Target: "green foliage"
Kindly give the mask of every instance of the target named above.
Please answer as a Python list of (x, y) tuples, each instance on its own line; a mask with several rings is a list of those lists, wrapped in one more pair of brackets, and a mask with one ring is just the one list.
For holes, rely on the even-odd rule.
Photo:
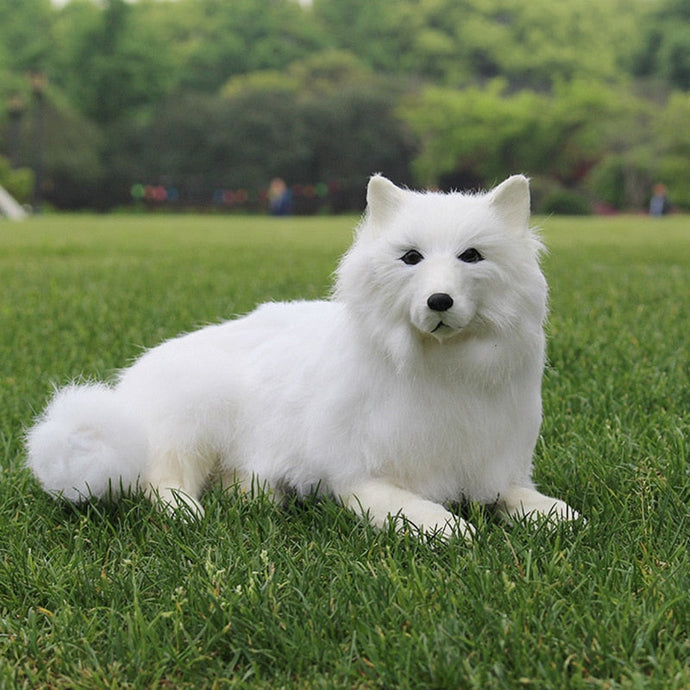
[(659, 156), (657, 166), (659, 180), (665, 183), (669, 190), (672, 203), (677, 204), (685, 208), (690, 208), (690, 128), (686, 125), (690, 120), (690, 93), (673, 93), (665, 108), (659, 113), (655, 126), (659, 150)]
[(456, 170), (472, 170), (485, 185), (516, 171), (545, 174), (570, 183), (578, 181), (591, 164), (605, 152), (607, 146), (606, 135), (614, 127), (601, 124), (612, 121), (621, 114), (622, 102), (607, 88), (578, 81), (559, 86), (554, 94), (542, 94), (526, 90), (509, 94), (504, 80), (494, 80), (483, 88), (471, 87), (460, 91), (435, 87), (428, 88), (401, 108), (401, 114), (416, 134), (421, 145), (414, 167), (420, 178), (428, 184), (435, 184), (443, 174)]
[(552, 192), (546, 196), (539, 208), (539, 212), (548, 215), (559, 215), (570, 216), (589, 215), (591, 212), (590, 204), (587, 199), (577, 192), (565, 189), (561, 189)]
[(339, 50), (326, 50), (314, 54), (304, 59), (291, 63), (287, 69), (288, 75), (295, 80), (301, 91), (317, 95), (322, 95), (336, 92), (346, 88), (355, 89), (361, 86), (365, 88), (375, 80), (377, 85), (382, 86), (384, 81), (383, 77), (376, 78), (375, 74), (360, 60), (352, 53)]
[(15, 199), (21, 203), (29, 203), (33, 189), (34, 181), (34, 176), (32, 171), (27, 168), (21, 168), (13, 169), (6, 158), (0, 156), (0, 186), (6, 189)]
[(264, 189), (273, 177), (284, 177), (288, 183), (337, 180), (342, 187), (356, 189), (359, 200), (367, 176), (376, 170), (385, 170), (402, 183), (410, 179), (407, 163), (411, 146), (406, 130), (392, 110), (397, 98), (397, 86), (376, 76), (349, 54), (338, 52), (327, 52), (292, 64), (282, 73), (271, 70), (234, 77), (223, 86), (220, 97), (200, 95), (176, 97), (161, 106), (149, 121), (138, 122), (121, 133), (116, 161), (118, 166), (141, 178), (168, 181), (183, 180), (194, 188), (210, 190), (220, 187)]
[(212, 489), (205, 497), (206, 518), (190, 525), (156, 511), (138, 494), (113, 507), (98, 503), (76, 509), (45, 496), (23, 466), (22, 433), (51, 393), (51, 382), (62, 384), (80, 375), (103, 378), (160, 340), (248, 309), (267, 299), (315, 298), (326, 295), (334, 263), (349, 241), (355, 218), (286, 219), (188, 216), (146, 218), (60, 215), (27, 220), (19, 233), (0, 226), (0, 433), (0, 685), (7, 687), (96, 688), (438, 687), (498, 688), (637, 687), (678, 690), (689, 685), (687, 630), (690, 611), (688, 430), (687, 301), (683, 299), (690, 276), (690, 241), (685, 218), (539, 219), (549, 251), (544, 264), (550, 286), (549, 363), (544, 382), (544, 423), (535, 461), (538, 485), (565, 499), (589, 518), (584, 528), (534, 531), (521, 523), (508, 528), (489, 513), (472, 507), (470, 517), (480, 529), (477, 543), (441, 545), (367, 527), (331, 501), (292, 503), (280, 508), (265, 500)]
[(639, 75), (660, 77), (674, 87), (684, 90), (690, 89), (690, 11), (686, 0), (658, 0), (649, 6), (644, 24), (643, 37), (638, 50), (633, 57), (633, 70)]
[(503, 98), (504, 82), (495, 81), (485, 88), (472, 87), (461, 91), (431, 87), (423, 91), (418, 98), (411, 100), (402, 107), (401, 113), (422, 145), (414, 165), (418, 178), (428, 185), (434, 185), (441, 175), (456, 170), (474, 170), (482, 180), (498, 179), (506, 168), (524, 164), (523, 153), (531, 153), (531, 131), (537, 124), (534, 115), (541, 110), (536, 106), (541, 97), (525, 92)]
[(527, 90), (509, 92), (504, 80), (494, 80), (483, 87), (470, 87), (462, 90), (430, 87), (407, 99), (398, 112), (417, 137), (419, 145), (413, 166), (418, 178), (426, 185), (438, 185), (445, 177), (461, 171), (485, 187), (517, 171), (558, 181), (569, 187), (584, 186), (594, 193), (597, 200), (607, 202), (617, 208), (645, 208), (653, 182), (662, 181), (668, 186), (677, 205), (687, 208), (690, 197), (690, 144), (685, 124), (690, 116), (689, 100), (687, 94), (673, 93), (666, 103), (657, 106), (618, 87), (576, 80), (567, 84), (560, 84), (550, 93), (539, 93)]
[[(44, 179), (49, 200), (58, 207), (111, 206), (129, 201), (127, 190), (137, 181), (198, 189), (208, 201), (216, 185), (258, 188), (275, 175), (311, 184), (335, 177), (346, 187), (379, 169), (403, 183), (485, 185), (519, 169), (569, 187), (598, 189), (604, 170), (618, 160), (625, 173), (615, 203), (623, 208), (641, 208), (649, 190), (639, 191), (647, 172), (666, 183), (679, 207), (689, 207), (690, 189), (681, 145), (673, 143), (667, 128), (689, 83), (690, 20), (684, 0), (572, 0), (568, 2), (499, 0), (317, 0), (308, 8), (293, 0), (178, 0), (171, 2), (112, 0), (74, 0), (59, 8), (48, 0), (0, 1), (0, 153), (26, 168), (36, 165), (34, 130), (25, 122), (19, 148), (11, 140), (7, 103), (19, 95), (31, 102), (30, 72), (48, 77)], [(56, 113), (69, 111), (78, 125), (73, 136)], [(70, 138), (83, 142), (74, 157)], [(25, 120), (36, 120), (33, 108), (26, 108)]]
[[(101, 131), (68, 102), (63, 94), (49, 85), (38, 100), (35, 95), (23, 102), (23, 110), (17, 123), (0, 123), (0, 140), (7, 138), (13, 140), (10, 148), (23, 164), (18, 167), (26, 179), (27, 169), (34, 167), (38, 153), (37, 141), (41, 142), (40, 151), (45, 189), (51, 200), (62, 206), (70, 207), (93, 204), (104, 176), (104, 170), (101, 152), (103, 137)], [(29, 170), (30, 178), (34, 179), (34, 173)]]
[[(151, 27), (137, 21), (136, 10), (124, 0), (108, 0), (103, 10), (81, 29), (82, 33), (72, 37), (72, 42), (76, 41), (71, 63), (66, 64), (70, 81), (65, 84), (71, 91), (79, 108), (88, 116), (101, 125), (107, 125), (126, 115), (134, 108), (157, 101), (167, 92), (172, 82), (170, 47), (161, 35)], [(85, 73), (89, 79), (82, 78)]]
[(586, 179), (586, 186), (596, 199), (618, 210), (625, 209), (630, 207), (643, 208), (647, 202), (656, 177), (649, 164), (635, 160), (634, 155), (614, 154), (605, 157), (591, 170)]
[(399, 1), (392, 5), (384, 0), (352, 1), (316, 0), (314, 9), (317, 17), (341, 46), (355, 53), (374, 68), (390, 72), (420, 75), (448, 85), (468, 84), (502, 75), (520, 86), (543, 87), (574, 78), (605, 80), (618, 79), (621, 60), (626, 56), (639, 31), (628, 1), (610, 0), (594, 4), (586, 0), (576, 0), (566, 3), (554, 3), (547, 0), (535, 0), (529, 3), (506, 0), (475, 0), (467, 3), (454, 0)]
[(48, 177), (52, 198), (60, 201), (61, 205), (68, 207), (75, 207), (96, 202), (105, 174), (104, 162), (101, 156), (103, 141), (102, 132), (58, 94), (52, 98), (45, 116), (45, 143), (43, 149), (44, 163)]
[(281, 69), (290, 63), (303, 58), (326, 47), (328, 43), (319, 29), (297, 3), (283, 0), (268, 3), (255, 0), (235, 0), (231, 3), (214, 0), (189, 0), (147, 9), (149, 16), (166, 27), (167, 39), (174, 45), (182, 61), (179, 75), (181, 87), (195, 91), (216, 92), (230, 77), (255, 71)]
[[(343, 73), (343, 80), (324, 90), (320, 87), (319, 70), (316, 79), (305, 81), (301, 99), (306, 136), (305, 145), (311, 152), (311, 167), (319, 179), (336, 180), (361, 192), (366, 179), (372, 172), (383, 171), (403, 184), (412, 182), (408, 162), (414, 145), (404, 125), (393, 110), (400, 94), (398, 83), (365, 74), (356, 79), (352, 72)], [(305, 84), (313, 84), (316, 88), (307, 88)], [(347, 133), (344, 137), (337, 133)]]
[(6, 65), (14, 72), (28, 72), (45, 70), (48, 64), (53, 50), (52, 37), (52, 29), (53, 15), (50, 0), (22, 0), (21, 4), (10, 0), (0, 0), (0, 66)]
[(394, 11), (386, 0), (352, 0), (348, 2), (333, 2), (329, 0), (315, 0), (313, 11), (317, 20), (332, 39), (336, 47), (354, 53), (374, 69), (392, 73), (398, 69), (406, 54), (406, 39), (419, 23), (409, 24), (413, 21), (415, 13), (410, 12), (409, 2), (397, 2)]

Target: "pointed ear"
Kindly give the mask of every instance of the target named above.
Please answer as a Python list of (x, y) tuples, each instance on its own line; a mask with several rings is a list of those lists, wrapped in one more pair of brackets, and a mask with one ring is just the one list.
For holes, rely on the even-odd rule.
[(530, 208), (530, 195), (528, 178), (522, 175), (515, 175), (508, 178), (489, 193), (489, 201), (501, 218), (510, 225), (525, 228), (529, 226)]
[(396, 186), (386, 178), (378, 174), (371, 177), (367, 190), (367, 206), (368, 216), (375, 226), (385, 225), (402, 202), (405, 192)]

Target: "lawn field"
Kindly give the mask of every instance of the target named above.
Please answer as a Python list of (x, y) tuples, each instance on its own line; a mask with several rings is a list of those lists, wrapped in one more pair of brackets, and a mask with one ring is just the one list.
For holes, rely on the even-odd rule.
[(114, 506), (98, 503), (76, 507), (46, 497), (23, 466), (22, 432), (50, 396), (51, 386), (78, 378), (108, 377), (146, 348), (180, 332), (246, 312), (262, 301), (326, 296), (337, 259), (349, 242), (356, 218), (268, 218), (229, 216), (45, 216), (18, 223), (0, 222), (0, 688), (601, 688), (690, 688), (690, 488), (689, 441), (690, 217), (676, 216), (655, 220), (644, 217), (536, 219), (549, 251), (542, 262), (550, 285), (549, 353), (544, 382), (544, 422), (536, 456), (535, 479), (545, 492), (563, 499), (588, 518), (588, 524), (549, 530), (505, 525), (475, 506), (469, 517), (479, 527), (476, 543), (440, 545), (370, 528), (329, 500), (281, 506), (214, 489), (205, 496), (206, 517), (191, 525), (157, 512), (138, 494)]

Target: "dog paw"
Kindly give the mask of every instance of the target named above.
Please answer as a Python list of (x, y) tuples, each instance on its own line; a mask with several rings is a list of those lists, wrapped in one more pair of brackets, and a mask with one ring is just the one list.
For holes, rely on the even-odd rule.
[(446, 542), (460, 538), (469, 544), (474, 541), (476, 534), (475, 528), (469, 523), (461, 518), (455, 516), (441, 508), (441, 510), (424, 515), (408, 516), (410, 515), (399, 516), (420, 535)]
[(501, 510), (503, 517), (509, 521), (516, 519), (534, 523), (545, 523), (551, 527), (563, 522), (587, 522), (582, 516), (565, 502), (542, 494), (533, 489), (518, 487), (508, 492), (504, 498)]
[(186, 522), (191, 522), (201, 520), (204, 515), (204, 510), (200, 503), (194, 498), (180, 489), (166, 488), (150, 492), (150, 498), (169, 514), (181, 519)]
[[(443, 539), (443, 541), (448, 541), (459, 538), (469, 544), (473, 543), (476, 537), (476, 530), (470, 523), (458, 517), (451, 522), (446, 522), (442, 528), (434, 533)], [(424, 529), (425, 533), (429, 533), (429, 529)]]
[(524, 519), (528, 522), (539, 523), (544, 523), (551, 528), (561, 523), (572, 523), (578, 521), (585, 522), (584, 518), (567, 504), (561, 501), (557, 501), (541, 507), (532, 509), (523, 513), (518, 513), (518, 516)]

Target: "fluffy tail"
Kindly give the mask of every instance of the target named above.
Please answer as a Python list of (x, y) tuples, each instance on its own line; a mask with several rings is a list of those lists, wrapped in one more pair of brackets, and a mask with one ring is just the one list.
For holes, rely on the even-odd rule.
[(124, 490), (135, 486), (146, 465), (147, 455), (147, 441), (144, 429), (122, 404), (114, 390), (104, 384), (69, 385), (57, 392), (43, 414), (27, 434), (28, 465), (48, 493), (61, 495), (72, 501), (80, 501), (92, 496), (101, 498), (116, 497)]

